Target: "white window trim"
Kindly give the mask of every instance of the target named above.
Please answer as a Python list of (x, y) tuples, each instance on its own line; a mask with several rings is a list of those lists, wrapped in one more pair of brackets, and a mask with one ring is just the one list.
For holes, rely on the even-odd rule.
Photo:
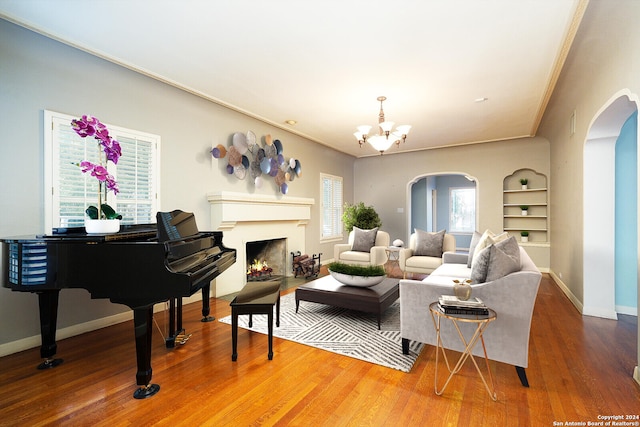
[(476, 220), (477, 210), (474, 211), (474, 224), (471, 230), (462, 230), (454, 229), (451, 221), (453, 212), (453, 199), (452, 195), (455, 190), (473, 190), (475, 194), (474, 201), (475, 203), (477, 200), (477, 192), (476, 188), (472, 187), (449, 187), (449, 228), (450, 228), (449, 232), (452, 234), (464, 235), (465, 234), (472, 234), (475, 228), (475, 224)]
[[(54, 220), (59, 217), (59, 213), (54, 213), (57, 195), (55, 187), (56, 185), (56, 169), (54, 154), (54, 120), (61, 120), (70, 123), (74, 119), (76, 119), (82, 115), (73, 116), (48, 110), (44, 110), (43, 124), (44, 160), (44, 206), (45, 210), (44, 221), (44, 229), (47, 234), (52, 233), (53, 228), (58, 227)], [(155, 144), (154, 176), (155, 188), (151, 208), (154, 213), (150, 221), (155, 222), (155, 213), (159, 210), (160, 204), (160, 182), (161, 136), (104, 123), (107, 127), (111, 136), (118, 140), (119, 136), (149, 141)], [(108, 203), (112, 204), (117, 197), (109, 193), (108, 198)], [(79, 170), (79, 178), (83, 177)], [(117, 174), (113, 174), (117, 179)], [(79, 162), (84, 159), (78, 159)]]
[[(324, 243), (343, 240), (344, 236), (344, 228), (342, 224), (342, 209), (344, 202), (344, 190), (343, 179), (342, 177), (325, 173), (320, 173), (320, 216), (321, 220), (320, 229), (320, 242)], [(328, 236), (323, 236), (324, 220), (324, 210), (325, 210), (323, 193), (324, 189), (323, 184), (325, 179), (329, 179), (335, 182), (340, 181), (342, 195), (339, 208), (341, 209), (338, 221), (339, 234)]]

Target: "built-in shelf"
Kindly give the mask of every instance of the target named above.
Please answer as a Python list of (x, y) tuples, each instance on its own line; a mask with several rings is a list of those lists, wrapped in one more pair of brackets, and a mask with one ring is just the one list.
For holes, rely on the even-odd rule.
[(536, 218), (541, 219), (545, 219), (548, 217), (545, 215), (504, 215), (504, 218), (520, 218), (525, 219)]
[[(529, 231), (529, 241), (523, 244), (548, 244), (548, 210), (547, 187), (547, 177), (530, 169), (521, 169), (506, 177), (503, 182), (503, 229), (521, 240), (520, 231)], [(520, 181), (523, 177), (528, 180), (527, 188), (523, 189)], [(528, 206), (528, 215), (522, 215), (520, 206)]]
[(537, 192), (545, 192), (548, 190), (545, 188), (526, 188), (528, 189), (509, 190), (505, 190), (502, 192), (507, 193), (518, 193)]
[(511, 227), (506, 227), (505, 226), (504, 231), (538, 231), (545, 232), (548, 230), (545, 228), (533, 228)]

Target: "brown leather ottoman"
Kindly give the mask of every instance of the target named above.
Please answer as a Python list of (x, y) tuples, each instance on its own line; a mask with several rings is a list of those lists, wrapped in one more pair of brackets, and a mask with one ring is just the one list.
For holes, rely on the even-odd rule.
[(368, 288), (343, 285), (331, 276), (325, 276), (300, 286), (295, 290), (296, 308), (296, 312), (298, 312), (300, 301), (306, 301), (330, 305), (332, 306), (376, 314), (378, 321), (378, 330), (380, 327), (381, 315), (389, 306), (399, 298), (399, 279), (387, 278), (382, 282), (377, 285)]

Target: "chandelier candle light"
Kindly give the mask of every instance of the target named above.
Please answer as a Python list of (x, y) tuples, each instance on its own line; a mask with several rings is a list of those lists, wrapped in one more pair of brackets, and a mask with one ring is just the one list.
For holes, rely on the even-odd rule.
[(399, 125), (394, 132), (392, 130), (395, 123), (391, 121), (385, 121), (385, 117), (383, 109), (383, 103), (387, 98), (384, 96), (380, 96), (376, 99), (380, 102), (380, 110), (378, 118), (379, 126), (379, 133), (371, 136), (368, 135), (372, 127), (367, 125), (362, 125), (357, 127), (357, 131), (354, 135), (358, 141), (361, 148), (366, 141), (382, 155), (395, 142), (399, 147), (400, 141), (405, 142), (408, 133), (412, 125)]

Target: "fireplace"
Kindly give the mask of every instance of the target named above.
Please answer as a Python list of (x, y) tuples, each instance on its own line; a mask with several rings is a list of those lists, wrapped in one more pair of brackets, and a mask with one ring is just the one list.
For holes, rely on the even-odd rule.
[(282, 275), (293, 276), (292, 259), (286, 255), (289, 251), (307, 253), (306, 240), (307, 225), (311, 218), (311, 207), (315, 204), (314, 199), (281, 195), (254, 194), (222, 191), (207, 194), (210, 207), (212, 229), (223, 231), (223, 244), (227, 247), (236, 249), (237, 253), (236, 263), (215, 279), (212, 289), (215, 289), (215, 296), (219, 297), (240, 291), (246, 282), (246, 244), (250, 242), (286, 238), (286, 245)]
[(286, 238), (273, 239), (247, 242), (245, 247), (246, 251), (246, 281), (262, 281), (280, 278), (286, 275), (286, 252)]

